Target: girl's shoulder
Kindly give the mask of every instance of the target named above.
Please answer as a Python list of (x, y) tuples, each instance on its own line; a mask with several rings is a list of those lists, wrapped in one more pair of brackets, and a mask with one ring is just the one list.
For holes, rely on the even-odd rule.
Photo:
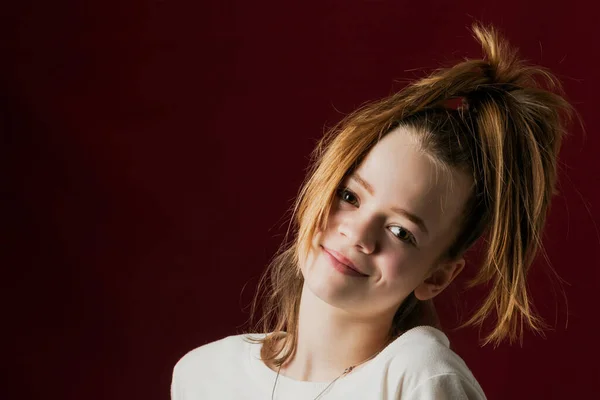
[[(171, 398), (175, 400), (187, 398), (201, 398), (205, 399), (228, 398), (255, 398), (251, 389), (253, 384), (248, 378), (250, 369), (250, 352), (252, 344), (249, 338), (260, 338), (261, 335), (240, 334), (229, 336), (204, 344), (189, 351), (180, 358), (173, 369), (171, 388)], [(241, 397), (240, 394), (246, 394)]]
[[(387, 347), (387, 353), (384, 358), (387, 365), (387, 376), (393, 380), (398, 378), (398, 386), (406, 397), (411, 398), (411, 394), (419, 393), (424, 390), (443, 390), (447, 392), (453, 387), (457, 390), (475, 394), (465, 398), (485, 398), (483, 391), (473, 374), (461, 357), (449, 347), (449, 338), (440, 330), (430, 326), (418, 326), (406, 332)], [(427, 395), (422, 398), (431, 398)]]
[[(197, 370), (203, 366), (214, 365), (222, 362), (228, 363), (234, 359), (239, 359), (247, 350), (251, 343), (250, 338), (262, 338), (264, 334), (240, 334), (236, 335), (232, 335), (204, 344), (189, 351), (179, 360), (175, 366), (176, 369), (192, 369)], [(211, 364), (206, 362), (211, 360)]]

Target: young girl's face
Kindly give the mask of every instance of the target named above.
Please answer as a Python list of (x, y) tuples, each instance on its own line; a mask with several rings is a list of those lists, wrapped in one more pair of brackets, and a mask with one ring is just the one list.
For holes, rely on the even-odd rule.
[[(310, 252), (300, 265), (306, 284), (312, 293), (325, 302), (359, 316), (392, 316), (403, 300), (413, 291), (422, 300), (434, 296), (448, 284), (465, 263), (461, 260), (447, 265), (448, 274), (431, 275), (433, 263), (451, 243), (458, 231), (461, 212), (470, 192), (471, 180), (466, 174), (455, 171), (448, 173), (441, 172), (419, 148), (414, 136), (405, 128), (398, 128), (385, 136), (369, 153), (358, 169), (342, 183), (338, 190), (325, 231), (318, 231), (313, 240)], [(343, 265), (353, 263), (353, 269)]]

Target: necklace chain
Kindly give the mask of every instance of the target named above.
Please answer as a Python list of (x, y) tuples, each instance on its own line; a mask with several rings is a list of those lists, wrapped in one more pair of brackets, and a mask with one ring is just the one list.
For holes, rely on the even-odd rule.
[[(316, 400), (320, 398), (328, 388), (332, 386), (337, 380), (348, 374), (358, 366), (374, 358), (386, 347), (388, 343), (386, 343), (381, 349), (371, 356), (363, 361), (357, 364), (348, 367), (337, 377), (324, 388), (313, 400)], [(280, 364), (278, 368), (276, 377), (272, 391), (271, 400), (275, 399), (274, 398), (275, 391), (282, 364)]]

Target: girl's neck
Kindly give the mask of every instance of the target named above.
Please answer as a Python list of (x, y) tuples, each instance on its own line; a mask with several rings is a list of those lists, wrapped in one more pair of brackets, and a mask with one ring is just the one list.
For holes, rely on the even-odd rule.
[(331, 381), (337, 377), (348, 367), (360, 364), (356, 370), (367, 364), (362, 362), (377, 354), (389, 343), (388, 334), (391, 322), (391, 316), (388, 323), (382, 318), (378, 320), (358, 320), (342, 313), (337, 309), (317, 298), (305, 285), (303, 289), (299, 312), (298, 337), (296, 352), (281, 366), (280, 374), (299, 381), (324, 382)]

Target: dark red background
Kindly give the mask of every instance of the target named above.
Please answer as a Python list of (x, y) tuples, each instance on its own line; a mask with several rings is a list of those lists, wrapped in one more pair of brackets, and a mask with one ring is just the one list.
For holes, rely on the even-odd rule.
[[(552, 207), (545, 238), (551, 263), (565, 281), (568, 311), (559, 289), (546, 278), (546, 264), (537, 262), (531, 282), (536, 304), (553, 328), (545, 339), (527, 333), (523, 345), (479, 348), (476, 329), (449, 332), (455, 350), (467, 361), (490, 399), (587, 398), (598, 391), (600, 348), (598, 341), (599, 244), (598, 135), (598, 11), (586, 2), (508, 1), (323, 1), (311, 3), (230, 1), (62, 1), (15, 1), (2, 6), (0, 92), (2, 99), (2, 294), (4, 343), (3, 398), (110, 399), (167, 399), (173, 365), (187, 350), (239, 331), (249, 315), (245, 311), (257, 278), (284, 234), (283, 217), (302, 180), (309, 153), (324, 129), (364, 102), (384, 96), (427, 69), (481, 53), (466, 27), (475, 19), (496, 24), (521, 51), (523, 57), (552, 69), (563, 81), (569, 97), (584, 118), (588, 138), (575, 126), (561, 153), (561, 192)], [(480, 292), (461, 295), (458, 287), (439, 301), (446, 328), (456, 327), (457, 317), (448, 300), (458, 298), (459, 309), (468, 310), (478, 304)]]

